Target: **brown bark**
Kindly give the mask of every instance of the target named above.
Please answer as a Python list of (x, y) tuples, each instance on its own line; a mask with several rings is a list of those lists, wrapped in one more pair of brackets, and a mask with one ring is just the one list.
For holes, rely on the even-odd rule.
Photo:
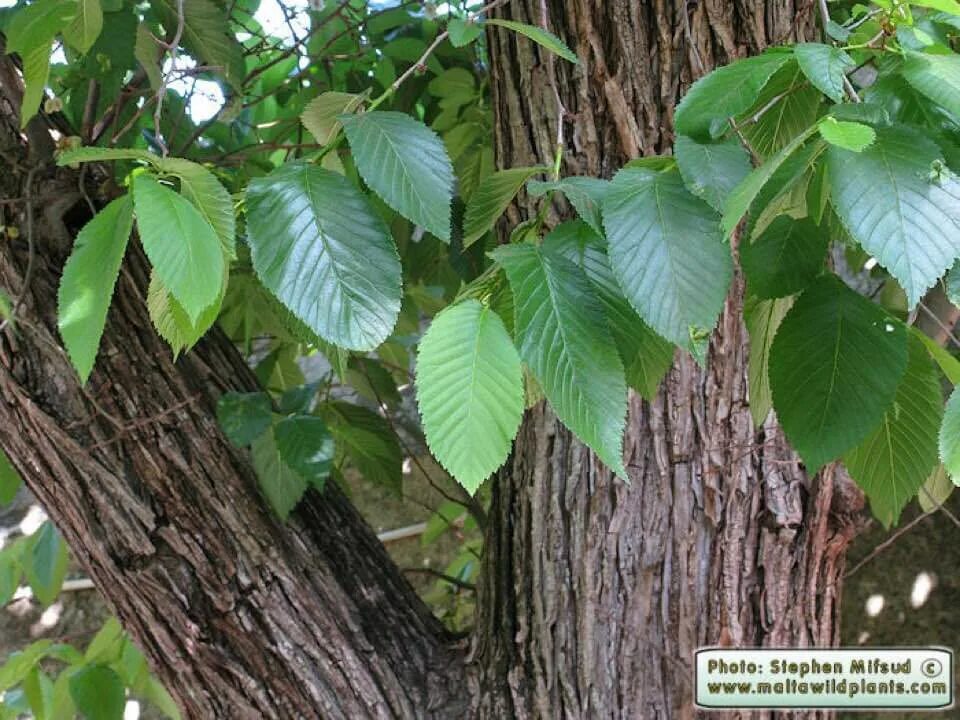
[[(230, 342), (216, 330), (177, 362), (152, 329), (144, 301), (148, 265), (132, 245), (118, 282), (96, 368), (85, 390), (79, 387), (56, 329), (56, 298), (60, 272), (77, 229), (89, 215), (75, 171), (55, 168), (35, 144), (30, 158), (17, 130), (19, 91), (7, 57), (0, 57), (0, 146), (4, 151), (0, 185), (2, 199), (34, 197), (31, 233), (26, 201), (4, 206), (4, 224), (21, 226), (20, 239), (0, 243), (0, 286), (14, 298), (24, 295), (15, 324), (0, 334), (0, 442), (127, 629), (137, 641), (188, 718), (449, 718), (463, 714), (463, 666), (440, 626), (403, 579), (372, 532), (335, 486), (309, 495), (286, 525), (273, 517), (260, 496), (247, 452), (234, 449), (218, 431), (215, 402), (224, 391), (256, 389), (254, 377)], [(47, 134), (41, 120), (33, 122), (30, 137)], [(89, 174), (89, 192), (105, 178)]]
[[(754, 429), (747, 404), (747, 335), (741, 320), (743, 283), (735, 279), (703, 370), (681, 353), (654, 403), (631, 398), (625, 453), (632, 484), (621, 484), (542, 404), (528, 413), (508, 465), (498, 474), (491, 510), (477, 633), (472, 656), (477, 709), (483, 718), (690, 718), (696, 714), (692, 699), (693, 651), (700, 645), (812, 646), (838, 643), (838, 609), (845, 551), (856, 530), (863, 499), (841, 472), (831, 467), (813, 479), (807, 476), (773, 421)], [(551, 163), (557, 139), (557, 92), (564, 108), (564, 173), (609, 176), (633, 156), (669, 152), (673, 106), (692, 81), (713, 67), (756, 52), (773, 43), (813, 38), (812, 2), (637, 2), (578, 0), (514, 0), (501, 13), (522, 23), (547, 24), (579, 55), (581, 65), (547, 59), (534, 44), (500, 31), (489, 32), (498, 165), (504, 167)], [(532, 203), (519, 202), (511, 221), (527, 218)], [(795, 717), (823, 717), (824, 713), (797, 713)]]

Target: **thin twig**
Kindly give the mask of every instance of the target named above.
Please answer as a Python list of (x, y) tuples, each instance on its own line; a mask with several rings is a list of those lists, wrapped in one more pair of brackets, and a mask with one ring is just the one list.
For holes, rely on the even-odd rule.
[(947, 508), (932, 496), (925, 486), (921, 486), (921, 491), (926, 497), (935, 507), (934, 509), (939, 510), (949, 518), (954, 525), (960, 528), (960, 520)]
[(32, 188), (34, 177), (42, 166), (38, 164), (31, 167), (27, 174), (25, 192), (24, 190), (26, 223), (26, 238), (28, 246), (28, 256), (27, 265), (20, 290), (12, 306), (9, 314), (0, 324), (1, 333), (14, 319), (28, 291), (34, 270), (36, 251), (35, 253)]
[(918, 304), (918, 308), (926, 313), (957, 347), (960, 347), (960, 339), (954, 334), (953, 329), (943, 323), (936, 313), (929, 308), (922, 301)]
[(184, 0), (177, 0), (177, 27), (172, 40), (169, 44), (170, 72), (163, 74), (156, 96), (156, 105), (154, 113), (155, 140), (161, 150), (161, 154), (165, 157), (170, 153), (161, 133), (161, 117), (164, 97), (166, 93), (170, 74), (175, 71), (178, 49), (183, 33), (185, 25)]
[(897, 540), (916, 526), (923, 520), (936, 512), (936, 508), (923, 513), (906, 525), (899, 529), (889, 538), (875, 547), (874, 550), (844, 575), (845, 579), (851, 577), (863, 567), (894, 544)]

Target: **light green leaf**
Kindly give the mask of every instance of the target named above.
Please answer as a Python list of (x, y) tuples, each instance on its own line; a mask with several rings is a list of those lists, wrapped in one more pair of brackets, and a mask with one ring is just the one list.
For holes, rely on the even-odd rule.
[(159, 278), (156, 272), (152, 270), (148, 286), (147, 299), (148, 311), (152, 322), (158, 333), (171, 347), (174, 357), (178, 357), (180, 353), (191, 349), (206, 333), (219, 317), (225, 286), (216, 301), (205, 309), (196, 321), (191, 320), (182, 306), (172, 295)]
[(226, 189), (211, 171), (199, 164), (180, 158), (165, 158), (157, 165), (162, 172), (174, 176), (180, 181), (180, 193), (192, 203), (217, 234), (224, 254), (227, 259), (235, 259), (235, 218), (231, 196)]
[(807, 288), (787, 314), (778, 330), (770, 352), (769, 375), (775, 412), (789, 439), (812, 473), (857, 445), (876, 429), (884, 413), (890, 408), (907, 363), (907, 345), (905, 327), (877, 306), (847, 287), (833, 275), (826, 275)]
[(877, 141), (859, 154), (833, 146), (828, 149), (828, 160), (833, 204), (846, 229), (854, 239), (896, 278), (906, 293), (911, 307), (915, 306), (927, 291), (960, 256), (960, 182), (952, 174), (938, 180), (930, 177), (935, 164), (942, 161), (938, 146), (917, 131), (903, 127), (877, 128)]
[(761, 300), (751, 296), (744, 304), (744, 319), (750, 338), (750, 345), (748, 371), (750, 412), (755, 426), (761, 428), (772, 408), (772, 398), (769, 379), (769, 364), (770, 350), (778, 329), (784, 317), (793, 304), (794, 298), (790, 297)]
[(914, 337), (909, 337), (909, 357), (905, 373), (897, 389), (893, 405), (884, 415), (879, 427), (857, 447), (844, 455), (843, 461), (850, 475), (868, 496), (873, 514), (886, 528), (896, 524), (903, 508), (916, 495), (937, 464), (937, 436), (943, 412), (943, 401), (938, 376), (922, 343)]
[(368, 112), (360, 115), (340, 116), (358, 169), (366, 184), (373, 190), (392, 208), (411, 221), (422, 226), (441, 240), (449, 241), (451, 228), (451, 207), (453, 183), (453, 169), (442, 141), (433, 131), (407, 114), (396, 112)]
[(0, 449), (0, 506), (10, 503), (14, 498), (22, 485), (22, 478), (12, 465), (4, 450)]
[(523, 35), (557, 55), (575, 64), (579, 63), (578, 58), (559, 38), (543, 29), (538, 27), (504, 19), (486, 19), (485, 24), (503, 27)]
[(240, 447), (250, 445), (272, 425), (271, 398), (264, 392), (247, 393), (227, 392), (220, 397), (217, 404), (217, 419), (224, 433), (232, 443)]
[(475, 40), (483, 34), (483, 29), (480, 23), (459, 18), (452, 18), (449, 23), (447, 29), (449, 33), (449, 38), (452, 45), (458, 48), (466, 46)]
[(5, 30), (7, 42), (6, 52), (23, 55), (41, 47), (45, 48), (49, 55), (50, 45), (55, 35), (75, 17), (78, 9), (76, 0), (40, 0), (17, 9)]
[(524, 244), (498, 247), (493, 256), (504, 266), (515, 300), (515, 331), (521, 358), (531, 370), (561, 421), (586, 443), (611, 470), (623, 479), (628, 480), (622, 458), (623, 436), (627, 397), (623, 367), (607, 326), (603, 308), (584, 272), (567, 258), (547, 248)]
[(333, 91), (329, 91), (321, 94), (309, 102), (301, 115), (301, 121), (306, 129), (313, 135), (316, 142), (325, 145), (330, 143), (340, 131), (341, 125), (337, 118), (342, 114), (354, 112), (361, 106), (365, 95)]
[(317, 412), (326, 422), (328, 428), (336, 440), (338, 455), (349, 461), (365, 479), (399, 494), (402, 486), (402, 466), (403, 456), (395, 434), (385, 419), (363, 407), (343, 402), (330, 402), (319, 407)]
[(85, 54), (95, 43), (103, 28), (103, 11), (100, 0), (78, 0), (78, 8), (74, 18), (63, 30), (63, 37), (67, 43), (81, 54)]
[(260, 488), (271, 507), (281, 519), (286, 520), (307, 489), (307, 481), (284, 461), (276, 442), (274, 429), (270, 429), (258, 436), (252, 443), (251, 447), (253, 466), (257, 475)]
[(934, 360), (950, 383), (954, 385), (960, 385), (960, 362), (941, 345), (928, 336), (922, 331), (913, 325), (910, 332), (921, 340)]
[(494, 225), (526, 182), (534, 175), (548, 171), (542, 167), (520, 167), (492, 173), (482, 180), (467, 204), (464, 225), (463, 247), (468, 247), (487, 233)]
[(21, 560), (27, 581), (37, 600), (45, 607), (51, 605), (59, 595), (66, 574), (69, 559), (67, 546), (54, 526), (48, 521), (31, 537)]
[(910, 0), (911, 5), (929, 8), (960, 17), (960, 4), (954, 0)]
[[(240, 90), (243, 82), (245, 71), (243, 48), (229, 29), (230, 25), (223, 9), (213, 0), (183, 0), (184, 26), (182, 37), (182, 44), (194, 58), (201, 60), (203, 64), (212, 67), (235, 90)], [(160, 15), (165, 27), (174, 29), (177, 25), (178, 0), (152, 0), (151, 5)]]
[(41, 639), (30, 644), (25, 648), (10, 654), (0, 668), (0, 691), (6, 691), (20, 683), (26, 676), (48, 652), (53, 642), (48, 639)]
[(273, 431), (277, 449), (284, 463), (300, 476), (317, 489), (322, 490), (326, 479), (332, 470), (335, 453), (334, 438), (321, 418), (312, 415), (296, 414), (278, 421)]
[(163, 160), (160, 156), (145, 150), (130, 148), (82, 147), (61, 152), (57, 157), (58, 166), (64, 166), (87, 162), (103, 162), (117, 160), (133, 160), (146, 162), (158, 167)]
[(265, 177), (252, 180), (247, 191), (248, 236), (254, 267), (263, 284), (298, 318), (324, 339), (346, 349), (372, 350), (389, 336), (399, 314), (401, 295), (401, 268), (396, 248), (383, 221), (366, 198), (344, 177), (305, 162), (285, 163)]
[(447, 308), (436, 316), (420, 342), (416, 370), (417, 400), (427, 441), (432, 453), (448, 472), (471, 494), (506, 460), (523, 414), (523, 386), (520, 358), (498, 314), (471, 298)]
[(725, 235), (729, 238), (743, 217), (774, 174), (806, 141), (817, 129), (817, 125), (813, 125), (797, 136), (775, 155), (756, 168), (740, 182), (727, 198), (722, 219), (722, 225)]
[(615, 177), (602, 207), (611, 266), (624, 294), (643, 319), (664, 338), (692, 351), (697, 351), (703, 334), (712, 330), (721, 311), (732, 276), (732, 262), (729, 249), (722, 241), (715, 212), (704, 202), (687, 191), (678, 172), (659, 173), (637, 168), (624, 168)]
[(842, 49), (828, 45), (817, 43), (800, 43), (794, 46), (794, 53), (803, 72), (813, 85), (836, 103), (841, 103), (844, 99), (844, 78), (846, 74), (855, 68), (856, 64), (850, 56)]
[(944, 284), (945, 292), (950, 302), (956, 306), (960, 307), (960, 260), (957, 260), (946, 274), (944, 278)]
[(740, 60), (709, 73), (691, 86), (676, 109), (675, 118), (675, 130), (678, 135), (686, 135), (698, 141), (706, 141), (711, 134), (711, 124), (719, 122), (726, 126), (730, 117), (739, 115), (752, 105), (773, 74), (791, 59), (792, 55), (781, 50), (772, 50), (760, 55)]
[(901, 71), (902, 75), (916, 90), (954, 115), (960, 117), (960, 56), (956, 55), (929, 54), (912, 51), (907, 51), (907, 56)]
[(21, 54), (23, 65), (22, 71), (24, 83), (24, 93), (21, 105), (21, 128), (25, 128), (32, 117), (36, 115), (45, 97), (45, 90), (49, 76), (50, 48), (49, 44), (44, 46), (39, 46)]
[(213, 228), (193, 204), (146, 173), (135, 176), (133, 183), (134, 205), (141, 242), (159, 279), (183, 308), (191, 322), (195, 323), (206, 309), (216, 302), (223, 286), (224, 260), (219, 238)]
[(67, 351), (82, 383), (86, 383), (93, 366), (104, 328), (108, 309), (133, 224), (133, 202), (129, 194), (113, 201), (90, 220), (78, 234), (73, 251), (64, 267), (58, 294), (58, 326)]
[(752, 170), (751, 158), (737, 137), (722, 142), (701, 144), (686, 136), (678, 136), (675, 141), (674, 152), (679, 169), (688, 190), (698, 197), (704, 200), (716, 210), (722, 212), (725, 200), (730, 193)]
[(942, 464), (938, 463), (934, 471), (924, 483), (917, 495), (919, 505), (924, 512), (932, 512), (947, 501), (956, 487)]
[(828, 116), (818, 125), (820, 134), (824, 139), (832, 145), (855, 152), (860, 152), (870, 146), (876, 140), (876, 133), (873, 128), (868, 125), (856, 122), (838, 121)]
[(591, 282), (604, 310), (612, 336), (624, 365), (627, 384), (648, 400), (653, 399), (664, 376), (672, 365), (674, 354), (674, 346), (657, 335), (639, 316), (624, 296), (610, 268), (603, 238), (583, 221), (571, 221), (559, 224), (544, 240), (545, 247), (566, 257), (581, 267)]
[(946, 405), (941, 427), (939, 433), (939, 450), (940, 458), (947, 470), (954, 483), (960, 486), (960, 389), (954, 389)]
[(603, 231), (601, 212), (602, 201), (609, 187), (609, 181), (585, 176), (571, 176), (555, 181), (544, 182), (533, 180), (529, 181), (527, 185), (528, 193), (534, 197), (539, 197), (550, 191), (561, 191), (574, 208), (581, 219), (594, 229), (597, 234), (602, 235)]
[(829, 236), (826, 227), (820, 228), (810, 218), (796, 219), (787, 215), (780, 215), (767, 228), (750, 242), (743, 242), (740, 246), (741, 265), (747, 278), (749, 290), (759, 298), (776, 298), (791, 295), (803, 289), (819, 274), (823, 268), (829, 242)]
[(77, 709), (86, 720), (122, 720), (126, 703), (125, 690), (122, 682), (116, 672), (104, 665), (90, 665), (79, 670), (70, 678), (69, 685), (70, 692)]
[(89, 663), (111, 663), (119, 659), (124, 642), (124, 634), (118, 620), (114, 617), (109, 617), (87, 646), (83, 659)]
[(158, 90), (162, 82), (162, 74), (159, 60), (161, 49), (151, 34), (147, 24), (141, 21), (137, 28), (134, 53), (136, 59), (146, 74), (152, 90)]

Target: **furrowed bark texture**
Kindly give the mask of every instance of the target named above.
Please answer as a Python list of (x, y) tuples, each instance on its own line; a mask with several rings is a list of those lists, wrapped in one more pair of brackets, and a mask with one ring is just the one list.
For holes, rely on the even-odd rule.
[[(681, 353), (653, 403), (631, 397), (625, 448), (631, 485), (620, 483), (542, 404), (527, 413), (511, 459), (496, 478), (472, 662), (475, 710), (486, 718), (693, 718), (693, 650), (702, 645), (793, 647), (836, 644), (844, 553), (858, 526), (863, 499), (840, 471), (829, 468), (815, 478), (808, 477), (773, 422), (754, 429), (747, 404), (748, 335), (741, 321), (743, 282), (736, 278), (714, 337), (705, 370)], [(551, 164), (557, 141), (558, 96), (564, 110), (564, 173), (608, 177), (631, 158), (670, 150), (673, 106), (692, 81), (713, 68), (777, 43), (814, 38), (814, 3), (798, 0), (719, 2), (641, 2), (621, 0), (515, 0), (496, 12), (515, 20), (548, 27), (578, 54), (579, 66), (551, 58), (529, 41), (495, 27), (489, 29), (498, 166)], [(533, 202), (522, 200), (511, 210), (513, 223), (530, 216)], [(773, 717), (775, 712), (728, 714), (732, 717)], [(826, 717), (825, 713), (795, 713), (791, 717)]]
[[(335, 486), (309, 496), (286, 525), (274, 517), (259, 494), (247, 452), (232, 447), (219, 432), (215, 412), (216, 399), (227, 390), (257, 390), (254, 377), (229, 341), (216, 330), (177, 363), (152, 328), (144, 301), (149, 268), (133, 241), (119, 279), (95, 371), (85, 389), (80, 389), (56, 329), (56, 299), (60, 273), (78, 228), (90, 216), (75, 170), (58, 169), (49, 161), (50, 137), (41, 120), (31, 123), (28, 148), (18, 132), (20, 88), (9, 57), (0, 57), (0, 198), (34, 198), (31, 234), (25, 202), (0, 205), (0, 224), (20, 226), (20, 239), (0, 242), (0, 286), (14, 298), (24, 294), (15, 325), (0, 333), (0, 442), (123, 623), (133, 635), (188, 718), (450, 718), (464, 715), (462, 654), (449, 646), (440, 626), (402, 578), (373, 534)], [(87, 175), (89, 191), (106, 179), (93, 168)]]

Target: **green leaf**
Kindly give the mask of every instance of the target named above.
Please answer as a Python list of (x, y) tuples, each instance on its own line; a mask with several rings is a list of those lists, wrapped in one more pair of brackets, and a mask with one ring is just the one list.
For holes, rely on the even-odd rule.
[(76, 0), (38, 0), (38, 1), (19, 8), (14, 14), (5, 30), (7, 42), (6, 52), (11, 53), (18, 53), (22, 55), (42, 46), (49, 52), (51, 42), (56, 34), (76, 16), (78, 8)]
[(933, 359), (940, 368), (944, 375), (951, 384), (956, 385), (960, 384), (960, 362), (941, 345), (914, 326), (911, 326), (911, 333), (921, 340), (927, 349)]
[(126, 195), (111, 202), (83, 227), (77, 237), (73, 251), (65, 264), (58, 295), (58, 326), (68, 353), (82, 383), (86, 383), (92, 369), (105, 325), (107, 313), (132, 228), (133, 216), (133, 204), (130, 196)]
[(32, 117), (36, 115), (45, 96), (45, 90), (49, 76), (50, 48), (49, 44), (44, 46), (39, 46), (23, 53), (21, 56), (23, 64), (22, 71), (24, 83), (24, 93), (21, 105), (21, 128), (25, 128)]
[(910, 4), (914, 6), (924, 7), (950, 14), (956, 16), (960, 16), (960, 4), (954, 0), (910, 0)]
[(803, 289), (819, 274), (823, 268), (829, 242), (829, 236), (825, 227), (819, 227), (809, 218), (797, 219), (781, 214), (767, 228), (750, 242), (741, 243), (740, 250), (741, 265), (747, 278), (750, 291), (760, 298), (776, 298), (791, 295)]
[(307, 481), (284, 461), (275, 438), (275, 430), (271, 428), (257, 437), (252, 443), (251, 448), (253, 464), (258, 480), (260, 488), (271, 507), (281, 519), (286, 520), (307, 489)]
[(947, 501), (956, 487), (942, 464), (937, 463), (937, 467), (923, 485), (917, 495), (920, 507), (925, 512), (932, 512)]
[(487, 233), (494, 225), (526, 182), (534, 175), (548, 171), (543, 167), (520, 167), (492, 173), (482, 180), (472, 195), (467, 205), (464, 223), (463, 248), (468, 247)]
[(70, 694), (78, 710), (86, 720), (122, 720), (126, 703), (125, 689), (118, 675), (111, 669), (103, 665), (92, 665), (79, 670), (70, 678), (69, 685)]
[(343, 402), (331, 402), (321, 406), (318, 411), (336, 440), (339, 455), (346, 458), (360, 473), (367, 480), (399, 493), (402, 485), (402, 466), (403, 456), (395, 434), (390, 425), (385, 419), (363, 407)]
[(10, 462), (9, 458), (4, 451), (0, 448), (0, 506), (8, 504), (14, 499), (19, 490), (22, 485), (22, 478)]
[(812, 473), (860, 443), (876, 428), (884, 414), (892, 405), (896, 391), (907, 364), (907, 345), (905, 327), (877, 306), (847, 287), (832, 274), (819, 279), (802, 294), (784, 318), (774, 340), (769, 359), (769, 376), (775, 410), (787, 436)]
[(57, 165), (64, 166), (87, 162), (104, 162), (116, 160), (133, 160), (146, 162), (158, 167), (164, 160), (160, 156), (145, 150), (130, 148), (104, 148), (92, 146), (88, 147), (81, 147), (61, 152), (57, 157)]
[(855, 152), (860, 152), (870, 146), (876, 140), (876, 133), (873, 128), (868, 125), (855, 122), (839, 121), (827, 116), (818, 126), (820, 134), (824, 139), (832, 145)]
[(611, 266), (624, 294), (643, 319), (664, 338), (692, 351), (698, 351), (700, 335), (713, 329), (723, 305), (732, 275), (732, 260), (719, 232), (716, 213), (704, 202), (687, 191), (678, 172), (657, 173), (637, 168), (626, 168), (617, 173), (602, 206)]
[(224, 272), (224, 258), (216, 232), (194, 205), (146, 173), (135, 176), (133, 183), (134, 205), (141, 242), (159, 279), (181, 305), (192, 322), (196, 322), (202, 313), (217, 300), (222, 288)]
[(22, 681), (26, 676), (48, 652), (53, 642), (47, 639), (41, 639), (30, 644), (22, 650), (10, 654), (0, 668), (0, 691), (7, 691)]
[(822, 102), (822, 94), (808, 83), (797, 63), (791, 61), (775, 73), (754, 103), (737, 121), (741, 132), (756, 152), (763, 158), (769, 158), (788, 144), (798, 135), (816, 121)]
[(416, 371), (417, 400), (427, 441), (432, 453), (448, 472), (471, 494), (506, 460), (523, 414), (523, 385), (520, 359), (511, 339), (498, 315), (475, 300), (469, 299), (447, 308), (436, 316), (419, 344)]
[(219, 398), (217, 406), (217, 418), (224, 433), (232, 443), (240, 447), (250, 445), (272, 425), (271, 399), (267, 394), (262, 392), (248, 393), (227, 392)]
[[(223, 294), (212, 304), (202, 312), (195, 322), (190, 319), (180, 303), (173, 297), (171, 292), (165, 287), (155, 271), (151, 271), (147, 295), (147, 307), (152, 322), (159, 335), (169, 344), (176, 358), (182, 352), (190, 349), (199, 341), (215, 322), (220, 312)], [(226, 290), (222, 286), (221, 293)]]
[(325, 145), (333, 141), (339, 132), (341, 127), (338, 117), (342, 114), (354, 112), (361, 106), (365, 95), (333, 91), (329, 91), (321, 94), (309, 102), (301, 115), (301, 121), (304, 126), (313, 136), (317, 143)]
[(454, 179), (452, 166), (442, 141), (433, 131), (407, 114), (396, 112), (367, 112), (360, 115), (340, 116), (358, 169), (366, 184), (392, 208), (411, 221), (422, 226), (441, 240), (449, 241), (451, 229), (451, 204)]
[(180, 184), (180, 193), (192, 203), (217, 234), (224, 254), (228, 260), (236, 257), (235, 240), (235, 218), (231, 196), (226, 189), (211, 171), (199, 164), (180, 158), (165, 158), (157, 165), (161, 171), (176, 177)]
[(483, 31), (482, 25), (473, 21), (469, 21), (459, 18), (454, 18), (449, 21), (447, 29), (450, 41), (453, 46), (458, 48), (466, 46), (482, 35)]
[(532, 371), (561, 421), (589, 446), (608, 467), (621, 478), (628, 480), (622, 458), (623, 436), (627, 397), (623, 367), (607, 326), (603, 308), (584, 272), (567, 258), (546, 248), (523, 244), (498, 247), (493, 256), (504, 266), (515, 300), (515, 331), (521, 358)]
[(955, 116), (960, 117), (960, 56), (953, 54), (946, 55), (921, 53), (907, 50), (907, 56), (900, 74), (919, 92)]
[(248, 238), (254, 267), (263, 284), (298, 318), (322, 338), (341, 347), (354, 350), (372, 350), (389, 336), (399, 315), (401, 295), (401, 268), (396, 248), (383, 221), (367, 200), (350, 182), (338, 174), (300, 161), (283, 165), (265, 177), (251, 180), (247, 193)]
[(580, 218), (584, 221), (600, 235), (603, 234), (601, 211), (602, 202), (609, 187), (609, 181), (585, 176), (571, 176), (555, 181), (544, 182), (533, 180), (529, 181), (527, 185), (528, 193), (533, 197), (539, 197), (551, 191), (558, 191), (563, 193), (567, 199), (573, 206)]
[(847, 73), (856, 67), (854, 60), (842, 49), (828, 45), (817, 43), (800, 43), (794, 46), (794, 53), (801, 69), (805, 75), (815, 87), (836, 103), (843, 102), (845, 93), (844, 88), (844, 79)]
[(789, 144), (785, 146), (775, 155), (756, 168), (740, 182), (727, 198), (721, 223), (725, 236), (729, 238), (743, 217), (771, 178), (777, 171), (806, 141), (817, 129), (817, 125), (813, 125), (797, 136)]
[[(183, 0), (184, 22), (182, 44), (194, 58), (201, 60), (202, 64), (212, 67), (235, 90), (240, 90), (245, 72), (243, 48), (229, 29), (230, 25), (223, 9), (213, 0)], [(178, 0), (152, 0), (151, 6), (160, 14), (165, 27), (174, 29), (177, 25), (178, 7)]]
[(124, 634), (119, 622), (115, 617), (109, 617), (85, 649), (83, 660), (89, 663), (100, 663), (109, 664), (119, 659), (124, 642)]
[(575, 64), (579, 63), (578, 58), (561, 40), (554, 35), (541, 28), (513, 21), (500, 19), (487, 19), (484, 24), (498, 26), (506, 28), (525, 36), (555, 54)]
[(775, 50), (763, 54), (740, 60), (709, 73), (691, 86), (676, 109), (675, 118), (675, 130), (678, 135), (686, 135), (701, 142), (709, 138), (712, 124), (716, 121), (721, 121), (725, 127), (729, 118), (740, 114), (753, 105), (757, 97), (774, 73), (791, 59), (791, 53)]
[(905, 127), (877, 128), (877, 141), (861, 152), (853, 152), (833, 146), (829, 148), (828, 158), (833, 204), (846, 229), (854, 239), (896, 278), (907, 294), (910, 307), (915, 306), (927, 291), (960, 256), (960, 181), (951, 175), (940, 179), (931, 178), (932, 169), (942, 158), (936, 145), (918, 132)]
[(22, 689), (28, 700), (33, 717), (37, 720), (46, 720), (49, 708), (52, 702), (53, 685), (49, 677), (38, 667), (34, 667), (26, 676), (22, 684)]
[(152, 91), (158, 90), (162, 82), (162, 76), (160, 64), (160, 56), (161, 48), (151, 34), (147, 24), (142, 22), (138, 24), (134, 51), (136, 59), (146, 74)]
[(702, 199), (719, 212), (723, 211), (724, 202), (730, 193), (752, 170), (751, 158), (737, 137), (717, 143), (699, 143), (687, 136), (678, 136), (675, 141), (674, 152), (681, 175), (688, 189), (696, 196)]
[(954, 389), (946, 405), (941, 427), (939, 433), (939, 450), (940, 458), (947, 470), (954, 483), (960, 486), (960, 390)]
[(772, 398), (769, 379), (769, 366), (770, 350), (780, 324), (795, 300), (791, 297), (761, 300), (751, 296), (744, 304), (744, 319), (750, 338), (750, 345), (748, 371), (750, 412), (755, 426), (759, 428), (763, 425), (772, 408)]
[(68, 561), (68, 548), (53, 525), (48, 521), (31, 537), (22, 560), (24, 573), (36, 599), (45, 607), (51, 605), (59, 594), (67, 571)]
[(78, 0), (78, 8), (74, 19), (63, 30), (63, 37), (66, 42), (81, 54), (87, 53), (96, 41), (102, 31), (104, 18), (100, 0)]
[(276, 446), (280, 456), (285, 464), (317, 489), (322, 490), (326, 479), (332, 470), (335, 453), (334, 438), (321, 418), (312, 415), (296, 414), (278, 422), (273, 430)]
[(863, 442), (843, 457), (844, 463), (850, 475), (868, 496), (873, 514), (886, 528), (896, 524), (903, 508), (918, 492), (937, 464), (937, 436), (943, 412), (943, 400), (938, 376), (922, 343), (914, 337), (910, 337), (908, 362), (905, 373), (897, 389), (893, 405), (884, 415), (879, 427)]
[(673, 363), (674, 346), (657, 335), (639, 316), (624, 296), (610, 268), (603, 238), (583, 221), (570, 221), (558, 225), (544, 240), (545, 247), (566, 257), (581, 267), (591, 282), (604, 310), (612, 336), (624, 365), (627, 384), (648, 400), (653, 399), (664, 376)]

